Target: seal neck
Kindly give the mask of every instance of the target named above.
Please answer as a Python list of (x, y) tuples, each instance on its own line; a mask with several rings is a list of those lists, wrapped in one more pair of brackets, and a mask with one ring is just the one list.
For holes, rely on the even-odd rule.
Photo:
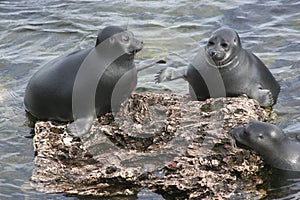
[(124, 54), (122, 55), (115, 60), (114, 63), (118, 66), (123, 67), (127, 69), (132, 68), (133, 65), (132, 64), (134, 60), (134, 55), (132, 54)]

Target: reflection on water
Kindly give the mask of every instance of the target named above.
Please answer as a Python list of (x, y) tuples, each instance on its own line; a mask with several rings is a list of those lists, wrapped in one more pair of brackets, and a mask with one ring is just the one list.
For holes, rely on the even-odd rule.
[[(94, 45), (96, 36), (99, 29), (107, 25), (121, 25), (133, 31), (137, 37), (143, 39), (145, 43), (145, 49), (138, 55), (138, 59), (145, 59), (151, 57), (165, 57), (171, 66), (178, 67), (185, 65), (195, 56), (199, 45), (203, 45), (212, 31), (222, 26), (228, 26), (237, 30), (241, 37), (244, 47), (256, 53), (269, 67), (274, 75), (280, 82), (282, 89), (277, 105), (273, 108), (278, 115), (278, 124), (289, 131), (299, 130), (300, 118), (299, 112), (300, 88), (300, 20), (300, 2), (296, 0), (277, 0), (269, 1), (251, 0), (243, 1), (239, 0), (221, 1), (207, 0), (197, 1), (179, 0), (150, 1), (136, 0), (119, 1), (71, 0), (60, 1), (32, 0), (8, 0), (0, 2), (0, 72), (1, 76), (0, 85), (0, 131), (0, 199), (6, 198), (21, 199), (27, 198), (32, 199), (60, 198), (60, 195), (48, 195), (39, 193), (30, 187), (29, 180), (33, 166), (33, 153), (32, 140), (27, 138), (30, 134), (30, 129), (26, 125), (26, 119), (23, 104), (24, 90), (29, 79), (40, 66), (57, 56), (69, 52)], [(157, 85), (153, 83), (154, 75), (162, 66), (156, 66), (139, 74), (138, 90), (162, 92), (166, 91), (183, 94), (187, 93), (186, 83), (182, 80)], [(285, 197), (290, 198), (300, 198), (299, 178), (294, 177), (284, 184), (269, 191), (269, 196), (273, 198)], [(274, 182), (288, 179), (279, 173), (281, 179), (271, 180)], [(148, 193), (150, 199), (152, 193)]]

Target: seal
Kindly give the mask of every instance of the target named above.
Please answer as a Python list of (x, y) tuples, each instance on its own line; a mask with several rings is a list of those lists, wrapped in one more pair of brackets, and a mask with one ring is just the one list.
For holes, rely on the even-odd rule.
[(296, 140), (294, 141), (287, 137), (281, 129), (275, 125), (268, 123), (256, 121), (251, 121), (248, 125), (244, 126), (240, 126), (232, 129), (230, 133), (237, 142), (247, 146), (251, 148), (262, 156), (265, 161), (270, 165), (276, 168), (284, 170), (293, 171), (300, 171), (300, 143)]
[(261, 60), (252, 53), (242, 48), (242, 47), (238, 33), (232, 29), (228, 28), (222, 28), (215, 31), (210, 38), (204, 48), (200, 48), (197, 55), (192, 63), (188, 66), (177, 68), (177, 69), (168, 67), (159, 72), (156, 77), (156, 81), (157, 83), (174, 80), (174, 79), (183, 78), (188, 81), (190, 88), (189, 94), (199, 100), (204, 100), (210, 97), (218, 97), (225, 96), (232, 97), (245, 95), (258, 101), (262, 107), (267, 107), (275, 104), (280, 90), (280, 86), (271, 73)]
[[(64, 122), (68, 122), (74, 120), (74, 114), (72, 111), (72, 102), (74, 105), (74, 91), (79, 92), (81, 104), (85, 104), (88, 99), (84, 96), (86, 92), (93, 93), (94, 108), (98, 117), (112, 110), (112, 103), (119, 104), (123, 101), (125, 97), (128, 97), (135, 88), (137, 83), (137, 72), (160, 62), (158, 59), (148, 62), (143, 66), (137, 69), (134, 62), (134, 55), (143, 48), (143, 42), (135, 38), (133, 33), (118, 26), (108, 26), (99, 32), (96, 42), (96, 46), (92, 48), (77, 51), (57, 58), (47, 64), (34, 74), (27, 86), (25, 93), (24, 102), (26, 111), (38, 119), (45, 120), (51, 120)], [(113, 95), (119, 92), (122, 93), (116, 101), (112, 102)], [(117, 84), (124, 86), (116, 92), (114, 91)], [(96, 82), (95, 91), (92, 91), (92, 81)], [(101, 77), (96, 77), (95, 73), (101, 75)], [(113, 58), (112, 62), (108, 61)]]

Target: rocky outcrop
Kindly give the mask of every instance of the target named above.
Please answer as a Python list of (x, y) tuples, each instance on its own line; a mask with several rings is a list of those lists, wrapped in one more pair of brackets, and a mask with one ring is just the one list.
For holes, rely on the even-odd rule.
[(147, 94), (133, 94), (131, 98), (123, 103), (119, 112), (114, 114), (108, 114), (94, 121), (93, 125), (89, 133), (80, 138), (76, 137), (68, 132), (67, 125), (41, 121), (36, 123), (34, 140), (35, 158), (35, 167), (31, 180), (32, 184), (37, 190), (49, 193), (58, 193), (88, 195), (96, 195), (104, 197), (120, 195), (136, 195), (141, 189), (146, 187), (168, 199), (188, 199), (235, 198), (243, 198), (262, 197), (265, 193), (255, 187), (263, 182), (264, 164), (260, 157), (253, 152), (236, 147), (231, 137), (228, 133), (235, 126), (245, 124), (252, 120), (268, 121), (272, 120), (271, 113), (260, 107), (257, 101), (243, 97), (235, 98), (223, 98), (209, 99), (205, 101), (190, 101), (187, 97), (174, 95), (145, 93)]

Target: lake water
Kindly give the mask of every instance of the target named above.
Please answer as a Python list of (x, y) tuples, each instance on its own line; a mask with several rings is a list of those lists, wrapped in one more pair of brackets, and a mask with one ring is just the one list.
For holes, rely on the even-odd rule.
[[(274, 0), (270, 1), (256, 0), (224, 0), (220, 1), (210, 0), (157, 0), (147, 1), (141, 0), (103, 1), (89, 0), (0, 0), (0, 7), (0, 143), (0, 199), (73, 199), (77, 197), (68, 197), (58, 194), (53, 195), (40, 193), (31, 188), (29, 182), (33, 168), (34, 155), (30, 129), (27, 124), (23, 103), (24, 90), (29, 79), (43, 64), (60, 55), (82, 48), (87, 48), (94, 45), (97, 33), (102, 28), (108, 25), (119, 25), (125, 27), (134, 32), (137, 38), (145, 40), (144, 50), (138, 54), (137, 60), (156, 57), (164, 57), (171, 66), (178, 67), (185, 65), (196, 55), (198, 47), (206, 42), (212, 31), (222, 26), (226, 26), (236, 29), (240, 35), (244, 47), (258, 55), (269, 68), (279, 82), (282, 90), (274, 109), (278, 116), (277, 124), (287, 132), (300, 132), (300, 11), (300, 0)], [(300, 176), (289, 176), (284, 173), (274, 171), (271, 181), (271, 188), (268, 192), (268, 199), (278, 198), (287, 199), (300, 199)], [(139, 73), (138, 91), (169, 92), (181, 94), (187, 93), (187, 84), (183, 80), (179, 80), (163, 84), (153, 84), (154, 74), (161, 69), (160, 65)], [(159, 196), (146, 191), (139, 195), (138, 199), (163, 199)]]

